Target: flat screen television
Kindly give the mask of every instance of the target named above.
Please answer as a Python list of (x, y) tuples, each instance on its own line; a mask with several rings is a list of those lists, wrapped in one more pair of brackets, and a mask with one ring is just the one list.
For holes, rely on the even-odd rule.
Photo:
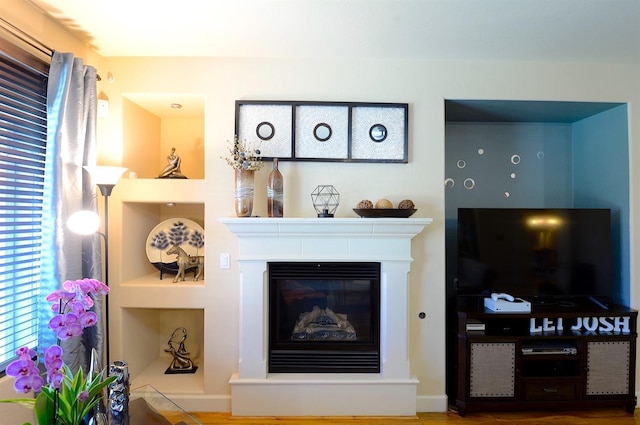
[(613, 294), (612, 289), (611, 213), (609, 209), (584, 209), (460, 208), (458, 212), (457, 269), (457, 295), (462, 296), (487, 296), (494, 292), (505, 293), (539, 303), (561, 299), (577, 299), (594, 297), (605, 303), (610, 302)]

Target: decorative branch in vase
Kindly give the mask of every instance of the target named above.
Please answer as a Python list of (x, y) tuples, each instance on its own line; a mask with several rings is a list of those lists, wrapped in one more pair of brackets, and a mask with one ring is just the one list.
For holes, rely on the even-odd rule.
[[(46, 369), (47, 386), (34, 360), (37, 354), (35, 350), (23, 347), (15, 351), (18, 358), (7, 366), (6, 374), (15, 378), (14, 388), (17, 392), (27, 394), (32, 391), (38, 395), (34, 398), (17, 398), (0, 400), (5, 403), (18, 403), (33, 409), (38, 425), (82, 425), (87, 417), (100, 401), (104, 390), (116, 377), (104, 378), (104, 371), (95, 374), (91, 373), (85, 374), (81, 368), (74, 374), (62, 359), (63, 350), (57, 343), (44, 349), (40, 357)], [(46, 300), (52, 304), (52, 310), (56, 313), (49, 323), (49, 328), (54, 331), (58, 340), (67, 340), (81, 335), (84, 328), (95, 326), (99, 317), (90, 309), (94, 306), (93, 298), (99, 295), (106, 295), (110, 289), (103, 283), (94, 279), (82, 279), (73, 281), (65, 281), (62, 288), (47, 296)]]
[(260, 149), (253, 144), (246, 141), (240, 141), (237, 136), (234, 136), (233, 144), (228, 148), (230, 156), (224, 158), (227, 163), (234, 169), (235, 177), (235, 209), (237, 217), (250, 217), (253, 209), (254, 181), (254, 173), (263, 167)]

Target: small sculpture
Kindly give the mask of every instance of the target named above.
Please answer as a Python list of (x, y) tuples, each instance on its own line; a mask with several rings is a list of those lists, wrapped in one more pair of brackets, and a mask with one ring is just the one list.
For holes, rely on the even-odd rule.
[(186, 349), (184, 343), (187, 337), (187, 331), (183, 326), (174, 330), (168, 342), (169, 348), (164, 351), (171, 353), (174, 359), (169, 367), (165, 372), (165, 374), (187, 373), (195, 373), (198, 368), (188, 356), (190, 354)]
[(176, 149), (175, 147), (172, 147), (171, 152), (167, 157), (167, 166), (165, 167), (157, 178), (170, 178), (187, 179), (187, 177), (181, 173), (180, 167), (181, 165), (181, 158), (175, 153)]
[(195, 267), (196, 269), (193, 280), (196, 281), (202, 276), (204, 264), (204, 256), (190, 256), (181, 248), (177, 245), (172, 245), (170, 249), (167, 252), (168, 255), (177, 254), (177, 259), (178, 271), (173, 281), (174, 283), (185, 280), (185, 274), (186, 270)]

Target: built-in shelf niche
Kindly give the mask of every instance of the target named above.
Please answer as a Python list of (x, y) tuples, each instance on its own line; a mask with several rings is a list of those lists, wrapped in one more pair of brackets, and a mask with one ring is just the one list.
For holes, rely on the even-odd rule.
[[(597, 102), (501, 100), (445, 100), (445, 178), (446, 290), (448, 305), (447, 330), (456, 330), (455, 285), (457, 273), (457, 208), (465, 207), (590, 207), (611, 209), (613, 222), (614, 264), (621, 265), (614, 273), (615, 284), (619, 286), (619, 294), (614, 301), (629, 306), (630, 294), (630, 274), (629, 263), (623, 256), (629, 256), (629, 164), (628, 106), (623, 103)], [(447, 365), (447, 393), (452, 400), (456, 390), (456, 363), (451, 361)], [(456, 342), (455, 333), (448, 332), (448, 350), (453, 350)]]
[[(165, 220), (173, 218), (185, 218), (193, 221), (205, 229), (205, 246), (206, 244), (206, 229), (204, 221), (204, 204), (173, 202), (122, 202), (122, 240), (127, 241), (121, 246), (123, 266), (121, 271), (122, 286), (137, 285), (171, 284), (175, 275), (164, 273), (161, 281), (160, 276), (160, 271), (150, 263), (146, 253), (146, 245), (149, 234), (157, 225)], [(180, 284), (189, 284), (204, 285), (204, 279), (196, 281), (181, 282)]]
[[(181, 172), (190, 179), (204, 179), (204, 96), (198, 94), (128, 93), (123, 96), (122, 112), (123, 120), (123, 158), (122, 165), (137, 174), (137, 178), (156, 178), (167, 164), (167, 157), (171, 152), (172, 147), (176, 147), (176, 152), (181, 159)], [(171, 107), (178, 104), (182, 107)]]
[[(204, 393), (204, 309), (169, 308), (122, 308), (122, 322), (127, 331), (122, 333), (123, 357), (129, 366), (130, 373), (132, 377), (132, 387), (150, 384), (163, 393)], [(190, 357), (198, 367), (196, 373), (174, 374), (165, 374), (166, 370), (170, 365), (173, 358), (170, 353), (164, 351), (168, 346), (168, 342), (174, 330), (179, 327), (183, 327), (188, 331), (185, 346), (189, 352)]]

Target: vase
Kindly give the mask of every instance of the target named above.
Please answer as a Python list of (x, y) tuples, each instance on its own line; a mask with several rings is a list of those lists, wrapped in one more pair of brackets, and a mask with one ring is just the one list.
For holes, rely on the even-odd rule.
[(235, 212), (238, 217), (250, 217), (253, 209), (254, 183), (254, 170), (235, 169)]
[(278, 167), (278, 158), (273, 158), (273, 169), (268, 176), (267, 181), (267, 203), (268, 217), (283, 217), (283, 177)]
[(107, 403), (108, 423), (111, 425), (124, 425), (128, 423), (129, 415), (128, 415), (130, 384), (130, 378), (127, 363), (121, 360), (117, 360), (110, 364), (108, 374), (110, 376), (116, 376), (116, 379), (108, 385), (108, 399)]
[[(106, 413), (106, 406), (105, 401), (108, 395), (105, 387), (100, 393), (99, 400), (84, 420), (84, 425), (108, 425), (108, 421)], [(91, 352), (89, 369), (89, 373), (88, 377), (92, 380), (99, 376), (101, 381), (103, 380), (105, 373), (101, 365), (100, 356), (99, 352), (95, 348), (91, 348)]]

